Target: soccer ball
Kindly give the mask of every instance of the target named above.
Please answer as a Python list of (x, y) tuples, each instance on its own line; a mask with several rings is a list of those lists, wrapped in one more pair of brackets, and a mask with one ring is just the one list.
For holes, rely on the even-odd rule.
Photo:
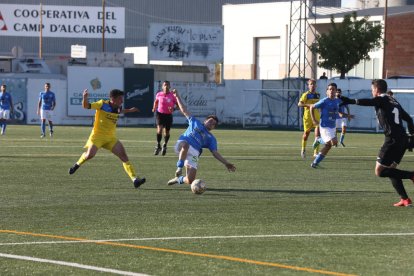
[(197, 194), (201, 194), (205, 192), (207, 188), (207, 187), (204, 181), (200, 179), (196, 179), (192, 182), (191, 187), (191, 189), (192, 193)]

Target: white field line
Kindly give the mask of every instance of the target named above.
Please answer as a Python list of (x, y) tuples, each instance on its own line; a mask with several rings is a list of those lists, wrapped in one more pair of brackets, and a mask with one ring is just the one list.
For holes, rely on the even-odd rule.
[(0, 253), (0, 257), (5, 258), (22, 260), (29, 261), (37, 262), (54, 264), (59, 265), (79, 268), (81, 269), (92, 270), (96, 271), (116, 274), (120, 275), (137, 276), (146, 276), (147, 274), (136, 273), (132, 272), (118, 270), (99, 267), (87, 265), (83, 265), (78, 263), (59, 261), (38, 258), (26, 256), (24, 256), (9, 254)]
[(238, 239), (253, 238), (251, 239), (260, 238), (299, 238), (306, 237), (304, 238), (313, 237), (369, 237), (388, 236), (392, 237), (401, 236), (414, 236), (414, 233), (311, 233), (309, 234), (280, 234), (258, 235), (243, 235), (221, 236), (199, 236), (177, 237), (165, 237), (143, 238), (133, 238), (117, 239), (95, 240), (69, 241), (51, 241), (29, 242), (1, 243), (0, 242), (0, 246), (15, 245), (47, 244), (55, 244), (78, 243), (86, 243), (109, 242), (132, 241), (141, 241), (164, 240), (180, 240), (203, 239)]

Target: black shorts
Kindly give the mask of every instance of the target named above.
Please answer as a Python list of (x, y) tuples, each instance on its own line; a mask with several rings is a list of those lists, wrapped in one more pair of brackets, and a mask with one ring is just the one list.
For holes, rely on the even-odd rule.
[(405, 136), (397, 138), (388, 137), (385, 137), (385, 141), (378, 154), (377, 161), (378, 162), (382, 165), (386, 166), (390, 166), (394, 163), (399, 164), (404, 155), (407, 148), (408, 142), (408, 138)]
[(161, 125), (165, 127), (167, 129), (165, 130), (170, 130), (171, 127), (173, 122), (173, 115), (171, 114), (167, 114), (161, 113), (157, 111), (156, 114), (156, 123), (157, 125)]

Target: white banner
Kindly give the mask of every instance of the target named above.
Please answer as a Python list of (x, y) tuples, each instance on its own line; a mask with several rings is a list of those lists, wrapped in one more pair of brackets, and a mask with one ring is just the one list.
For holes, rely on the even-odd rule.
[(223, 26), (190, 25), (164, 24), (152, 23), (154, 24), (150, 24), (148, 46), (150, 60), (166, 60), (219, 62), (223, 60), (224, 31)]
[(89, 90), (89, 102), (94, 102), (103, 99), (109, 99), (109, 91), (113, 89), (118, 89), (123, 90), (124, 85), (123, 68), (86, 67), (78, 66), (68, 66), (68, 97), (67, 101), (68, 105), (68, 116), (94, 116), (94, 111), (82, 108), (82, 96), (84, 88)]
[(43, 5), (41, 10), (40, 5), (26, 5), (0, 4), (0, 36), (17, 36), (28, 37), (39, 36), (41, 27), (43, 37), (90, 38), (102, 38), (103, 28), (103, 18), (105, 21), (105, 26), (104, 30), (106, 39), (125, 39), (125, 8), (119, 7), (106, 7), (104, 14), (102, 7), (78, 6), (65, 6)]

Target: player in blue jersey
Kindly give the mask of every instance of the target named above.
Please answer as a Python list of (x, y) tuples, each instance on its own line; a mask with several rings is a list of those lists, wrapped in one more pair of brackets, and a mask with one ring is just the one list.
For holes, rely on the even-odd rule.
[[(342, 100), (336, 97), (336, 93), (337, 87), (336, 83), (329, 83), (327, 90), (327, 96), (316, 103), (310, 107), (311, 111), (310, 113), (314, 124), (319, 124), (321, 137), (324, 143), (324, 146), (321, 150), (316, 156), (314, 160), (311, 165), (312, 168), (316, 168), (321, 161), (325, 158), (332, 146), (337, 146), (338, 141), (336, 135), (336, 121), (338, 114), (339, 110), (339, 106), (342, 102)], [(312, 111), (317, 108), (320, 109), (320, 122), (318, 122), (314, 115)], [(343, 113), (343, 117), (348, 118), (352, 118), (355, 116)]]
[(45, 136), (46, 120), (48, 120), (50, 135), (52, 137), (54, 132), (53, 128), (53, 124), (52, 120), (53, 112), (56, 106), (56, 100), (55, 93), (49, 90), (51, 86), (50, 83), (45, 83), (43, 92), (40, 92), (39, 97), (37, 112), (38, 116), (39, 114), (41, 118), (41, 138), (44, 138)]
[(1, 131), (1, 135), (4, 135), (6, 130), (7, 123), (10, 118), (10, 114), (14, 112), (12, 98), (10, 94), (11, 93), (6, 92), (7, 86), (3, 83), (0, 88), (1, 89), (0, 98), (0, 119)]
[[(229, 171), (233, 172), (237, 169), (233, 164), (228, 162), (217, 150), (217, 142), (215, 136), (210, 132), (215, 128), (218, 123), (218, 118), (214, 115), (210, 115), (202, 122), (193, 117), (187, 110), (176, 90), (172, 90), (176, 97), (178, 105), (181, 111), (187, 119), (189, 125), (185, 132), (180, 136), (175, 146), (175, 152), (179, 155), (179, 159), (177, 163), (177, 169), (175, 175), (176, 177), (168, 181), (168, 185), (181, 184), (185, 183), (190, 184), (195, 180), (200, 156), (203, 148), (208, 148), (214, 157), (226, 166)], [(186, 165), (186, 175), (182, 176), (182, 168)]]

